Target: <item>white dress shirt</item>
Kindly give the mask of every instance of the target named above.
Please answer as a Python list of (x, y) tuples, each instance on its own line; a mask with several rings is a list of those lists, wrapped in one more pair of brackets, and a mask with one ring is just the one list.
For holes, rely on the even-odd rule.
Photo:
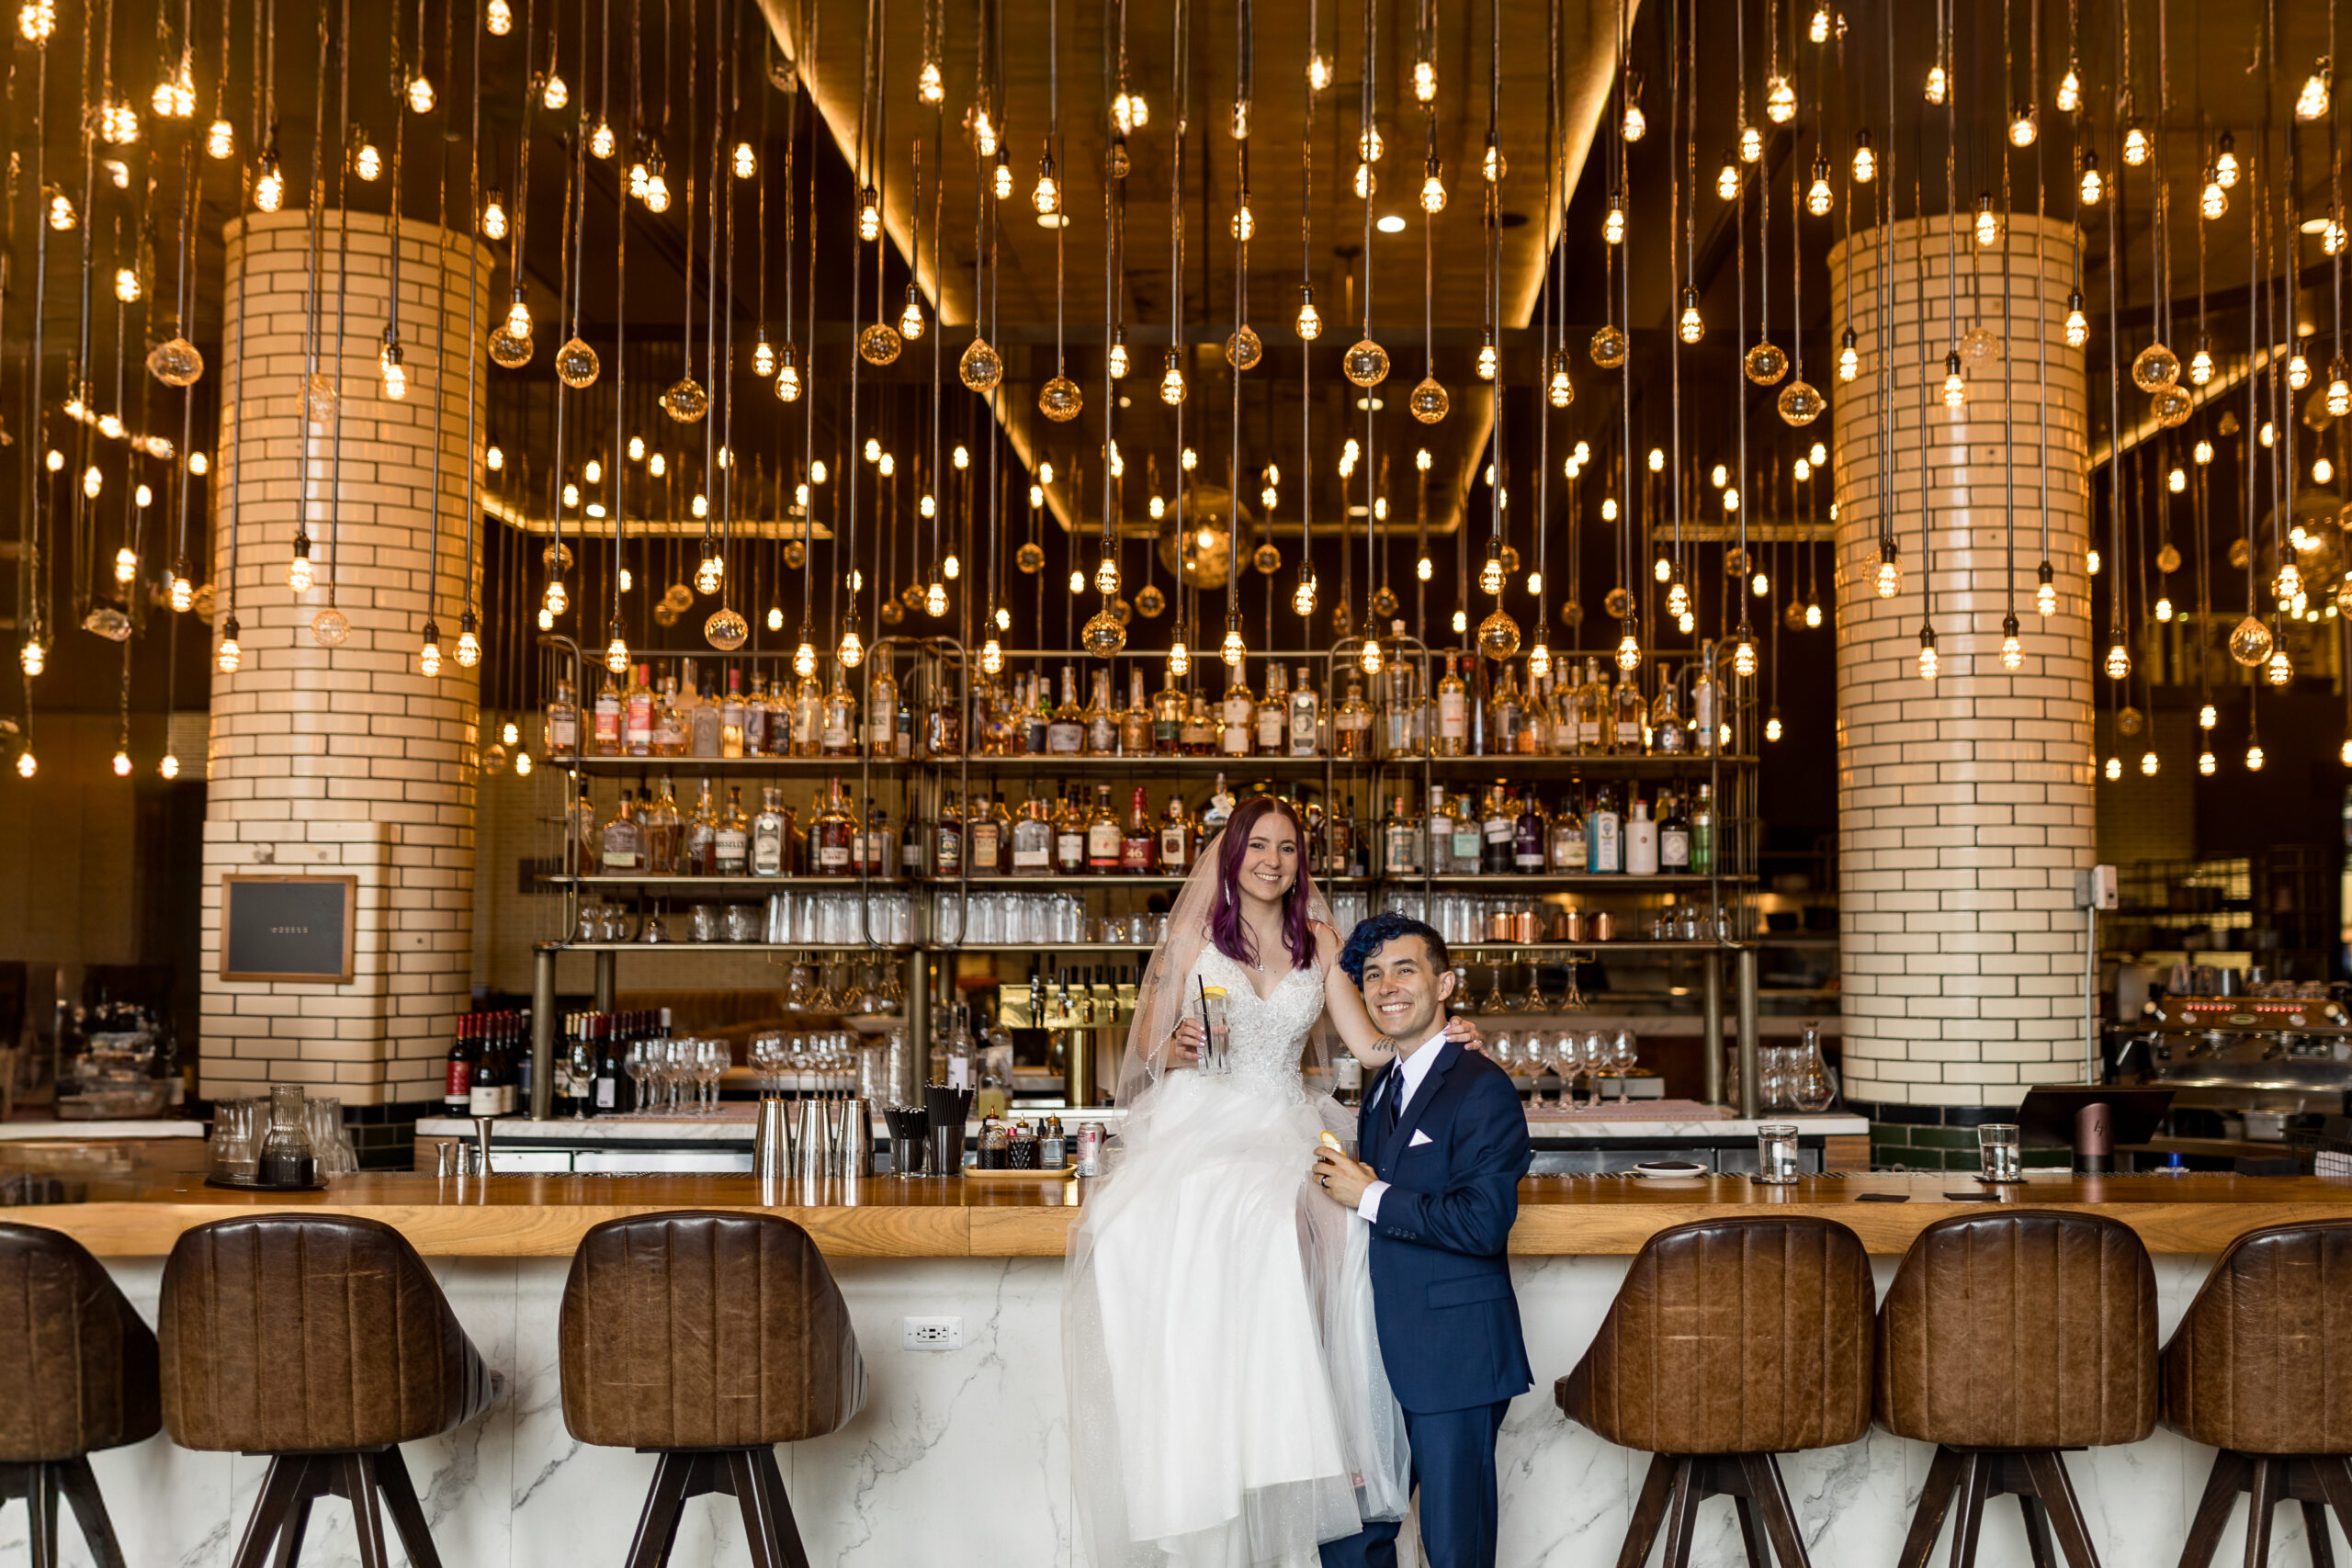
[[(1409, 1054), (1399, 1057), (1395, 1070), (1384, 1079), (1380, 1094), (1364, 1110), (1364, 1114), (1388, 1115), (1389, 1103), (1393, 1099), (1400, 1114), (1409, 1105), (1423, 1082), (1445, 1037), (1442, 1024), (1437, 1032)], [(1369, 1223), (1376, 1223), (1381, 1199), (1391, 1184), (1385, 1180), (1375, 1180), (1366, 1188), (1359, 1201), (1358, 1213)], [(1407, 1131), (1400, 1122), (1399, 1133)]]

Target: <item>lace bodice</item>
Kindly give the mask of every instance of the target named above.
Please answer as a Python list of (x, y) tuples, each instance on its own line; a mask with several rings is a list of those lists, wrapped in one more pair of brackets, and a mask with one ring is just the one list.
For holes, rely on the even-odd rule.
[(1187, 990), (1194, 989), (1200, 981), (1225, 987), (1233, 1075), (1258, 1081), (1290, 1099), (1301, 1096), (1301, 1060), (1306, 1036), (1319, 1017), (1324, 1006), (1323, 969), (1319, 962), (1284, 971), (1270, 999), (1259, 997), (1248, 968), (1213, 946), (1204, 949), (1187, 980)]

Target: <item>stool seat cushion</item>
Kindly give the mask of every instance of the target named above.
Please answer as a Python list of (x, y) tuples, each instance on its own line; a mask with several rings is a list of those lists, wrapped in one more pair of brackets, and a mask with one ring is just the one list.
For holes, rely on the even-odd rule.
[(763, 1446), (825, 1435), (843, 1427), (865, 1404), (867, 1377), (845, 1303), (820, 1250), (803, 1229), (780, 1216), (754, 1213), (680, 1211), (622, 1218), (596, 1225), (583, 1236), (572, 1261), (560, 1308), (560, 1367), (564, 1421), (575, 1439), (603, 1446), (668, 1449)]
[(165, 1264), (159, 1317), (164, 1381), (163, 1416), (175, 1441), (192, 1450), (288, 1452), (364, 1449), (420, 1439), (456, 1428), (487, 1407), (492, 1392), (488, 1371), (426, 1266), (401, 1235), (380, 1222), (350, 1216), (281, 1213), (216, 1222), (184, 1232)]
[(2352, 1218), (2264, 1228), (2240, 1236), (2218, 1260), (2161, 1355), (2162, 1412), (2165, 1425), (2201, 1444), (2256, 1454), (2352, 1455)]
[(62, 1233), (31, 1225), (0, 1223), (0, 1463), (59, 1461), (152, 1437), (161, 1425), (156, 1339), (102, 1266), (79, 1242)]
[(1670, 1228), (1651, 1238), (1637, 1255), (1594, 1341), (1576, 1369), (1555, 1384), (1555, 1400), (1570, 1417), (1621, 1446), (1673, 1454), (1771, 1452), (1841, 1445), (1860, 1438), (1869, 1427), (1873, 1292), (1867, 1258), (1859, 1238), (1844, 1225), (1815, 1218), (1759, 1216), (1705, 1221)]
[(2101, 1216), (2052, 1210), (1962, 1215), (1928, 1225), (1907, 1250), (1881, 1308), (1875, 1380), (1878, 1419), (1895, 1435), (1956, 1447), (2065, 1448), (2132, 1443), (2149, 1436), (2156, 1416), (2155, 1284), (2145, 1247), (2128, 1226)]

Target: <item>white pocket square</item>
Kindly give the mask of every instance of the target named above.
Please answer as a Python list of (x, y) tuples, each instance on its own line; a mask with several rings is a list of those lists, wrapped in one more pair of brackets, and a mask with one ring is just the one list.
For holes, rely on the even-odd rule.
[(1432, 1144), (1434, 1140), (1425, 1132), (1416, 1129), (1408, 1141), (1408, 1147), (1416, 1147)]

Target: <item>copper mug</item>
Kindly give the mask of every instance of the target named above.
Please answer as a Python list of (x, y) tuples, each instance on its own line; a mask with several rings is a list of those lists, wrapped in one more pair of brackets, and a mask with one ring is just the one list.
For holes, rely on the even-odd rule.
[(1574, 943), (1586, 940), (1587, 931), (1587, 912), (1579, 908), (1571, 907), (1554, 914), (1554, 941), (1566, 943)]
[(1589, 939), (1599, 943), (1610, 941), (1613, 936), (1614, 922), (1613, 916), (1609, 910), (1593, 912), (1588, 922)]

